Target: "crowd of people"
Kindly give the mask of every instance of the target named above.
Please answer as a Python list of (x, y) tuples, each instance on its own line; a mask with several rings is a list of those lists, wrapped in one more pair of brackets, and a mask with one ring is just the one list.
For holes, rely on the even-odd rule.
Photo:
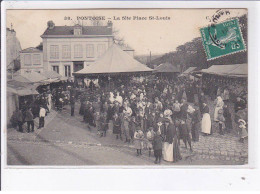
[[(162, 155), (166, 161), (176, 162), (182, 158), (179, 147), (180, 141), (184, 142), (186, 149), (188, 146), (192, 153), (192, 141), (199, 141), (200, 134), (207, 136), (213, 134), (212, 125), (213, 121), (219, 126), (216, 130), (222, 135), (233, 130), (231, 113), (230, 112), (228, 92), (227, 90), (215, 94), (216, 98), (214, 102), (214, 115), (211, 119), (210, 109), (208, 105), (209, 100), (204, 93), (201, 82), (188, 79), (182, 80), (168, 80), (144, 79), (141, 83), (133, 82), (104, 90), (104, 88), (88, 89), (79, 96), (80, 102), (79, 114), (82, 115), (82, 122), (85, 122), (90, 130), (96, 128), (100, 137), (106, 137), (107, 131), (111, 125), (116, 139), (120, 139), (127, 143), (133, 143), (137, 151), (137, 156), (142, 155), (142, 148), (148, 148), (150, 157), (152, 149), (156, 158), (155, 163), (160, 163)], [(247, 136), (246, 121), (240, 117), (236, 117), (236, 122), (239, 127), (240, 140), (242, 143)], [(235, 105), (236, 111), (242, 110), (246, 108), (246, 101), (239, 96)], [(71, 92), (72, 116), (74, 115), (75, 101), (75, 92)]]
[[(207, 89), (201, 80), (187, 79), (167, 80), (169, 79), (140, 79), (143, 81), (130, 81), (124, 85), (125, 82), (119, 80), (108, 88), (94, 86), (92, 81), (83, 91), (76, 87), (70, 86), (63, 88), (56, 88), (51, 91), (47, 91), (37, 96), (32, 103), (27, 102), (19, 109), (15, 111), (13, 118), (21, 132), (23, 132), (23, 124), (27, 122), (27, 132), (34, 132), (34, 118), (39, 117), (39, 128), (44, 127), (44, 117), (54, 108), (60, 112), (65, 104), (70, 104), (71, 108), (71, 116), (74, 116), (75, 107), (75, 103), (80, 102), (79, 114), (82, 115), (82, 122), (86, 123), (86, 127), (90, 130), (96, 129), (99, 137), (106, 137), (108, 128), (112, 128), (115, 138), (124, 142), (135, 146), (137, 156), (141, 155), (144, 148), (149, 151), (149, 156), (154, 153), (156, 164), (161, 162), (162, 158), (167, 161), (176, 162), (182, 159), (179, 146), (182, 140), (186, 148), (192, 152), (192, 142), (198, 142), (201, 134), (207, 136), (217, 131), (222, 135), (229, 133), (237, 127), (240, 135), (240, 141), (243, 142), (247, 138), (247, 114), (244, 113), (247, 108), (246, 99), (238, 95), (234, 103), (234, 108), (230, 106), (231, 102), (230, 97), (231, 90), (227, 87), (217, 86), (212, 90), (209, 84)], [(210, 112), (209, 104), (214, 106), (214, 112)], [(212, 122), (215, 122), (218, 128), (213, 130), (213, 126)], [(241, 116), (241, 111), (246, 115), (245, 117)]]

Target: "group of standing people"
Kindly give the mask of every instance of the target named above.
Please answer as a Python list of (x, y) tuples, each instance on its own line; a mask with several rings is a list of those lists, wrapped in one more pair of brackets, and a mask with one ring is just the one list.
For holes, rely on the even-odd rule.
[(164, 160), (175, 162), (182, 158), (179, 147), (181, 139), (184, 143), (186, 148), (189, 148), (192, 152), (192, 141), (199, 141), (199, 137), (201, 132), (207, 135), (211, 133), (211, 120), (209, 114), (209, 108), (205, 99), (205, 96), (199, 95), (199, 101), (192, 103), (186, 101), (190, 99), (195, 101), (193, 96), (188, 98), (185, 90), (185, 83), (178, 83), (165, 80), (159, 80), (152, 82), (132, 83), (127, 87), (119, 87), (109, 91), (98, 90), (85, 92), (80, 97), (80, 108), (79, 113), (83, 118), (83, 122), (86, 122), (90, 130), (95, 126), (98, 130), (99, 137), (105, 137), (110, 125), (116, 138), (126, 141), (124, 143), (133, 143), (137, 151), (137, 156), (142, 155), (142, 149), (147, 147), (150, 156), (153, 149), (156, 159), (156, 163), (160, 162), (163, 154)]

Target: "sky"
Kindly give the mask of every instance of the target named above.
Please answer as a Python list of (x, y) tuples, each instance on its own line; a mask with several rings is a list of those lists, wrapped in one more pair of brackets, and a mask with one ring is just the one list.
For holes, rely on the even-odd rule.
[[(118, 30), (118, 36), (124, 38), (125, 42), (135, 50), (135, 55), (148, 55), (150, 51), (154, 54), (161, 54), (175, 51), (178, 46), (192, 40), (193, 38), (200, 37), (199, 29), (210, 24), (207, 16), (211, 17), (216, 13), (217, 9), (113, 9), (101, 9), (97, 10), (93, 9), (83, 10), (7, 10), (6, 25), (10, 28), (12, 23), (14, 29), (23, 49), (39, 45), (42, 40), (40, 36), (43, 34), (47, 27), (47, 22), (51, 20), (58, 26), (66, 25), (71, 26), (78, 22), (77, 17), (100, 16), (106, 17), (102, 24), (106, 24), (110, 17), (113, 23), (113, 27)], [(231, 17), (238, 17), (247, 13), (247, 9), (229, 9), (230, 15), (222, 16), (219, 20), (219, 22), (223, 21)], [(168, 17), (168, 20), (149, 20), (149, 16)], [(80, 20), (85, 25), (91, 25), (90, 20)], [(134, 20), (135, 15), (137, 17), (146, 17), (146, 20)], [(123, 20), (123, 16), (132, 17), (128, 20)], [(70, 17), (72, 20), (65, 20), (64, 17)], [(120, 20), (116, 20), (116, 18), (120, 18)]]

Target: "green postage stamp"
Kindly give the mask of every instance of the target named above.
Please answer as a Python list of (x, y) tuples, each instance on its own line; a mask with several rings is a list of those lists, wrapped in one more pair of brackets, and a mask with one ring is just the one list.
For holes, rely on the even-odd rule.
[(238, 19), (234, 19), (232, 20), (226, 21), (222, 23), (217, 24), (206, 27), (200, 29), (201, 34), (204, 47), (207, 57), (208, 60), (214, 59), (223, 56), (242, 51), (246, 50), (241, 31), (239, 25)]

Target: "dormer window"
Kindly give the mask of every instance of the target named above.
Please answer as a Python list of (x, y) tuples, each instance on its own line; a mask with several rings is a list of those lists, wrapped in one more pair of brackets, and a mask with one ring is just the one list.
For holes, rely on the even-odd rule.
[(81, 26), (78, 25), (74, 27), (74, 35), (82, 35), (82, 30)]

